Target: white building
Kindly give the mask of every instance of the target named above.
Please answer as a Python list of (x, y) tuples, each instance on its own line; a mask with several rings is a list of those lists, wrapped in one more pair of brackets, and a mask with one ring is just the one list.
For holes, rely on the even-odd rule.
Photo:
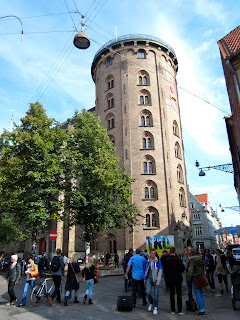
[(220, 228), (221, 226), (220, 220), (215, 213), (211, 207), (208, 201), (208, 194), (192, 195), (189, 191), (189, 198), (191, 214), (191, 224), (193, 241), (193, 245), (202, 250), (204, 249), (208, 249), (212, 250), (220, 247), (221, 240), (219, 235), (214, 235), (214, 231)]

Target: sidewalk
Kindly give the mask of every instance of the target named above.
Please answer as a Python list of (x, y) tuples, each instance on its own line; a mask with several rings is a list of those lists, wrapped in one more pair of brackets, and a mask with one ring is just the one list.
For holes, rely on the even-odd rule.
[[(112, 320), (131, 319), (136, 320), (147, 319), (159, 319), (163, 320), (168, 319), (188, 319), (190, 320), (203, 318), (198, 316), (194, 313), (186, 312), (184, 316), (169, 314), (170, 308), (169, 293), (165, 294), (164, 287), (164, 281), (161, 281), (159, 299), (159, 312), (157, 316), (147, 311), (147, 307), (142, 307), (142, 300), (137, 300), (136, 308), (131, 312), (118, 312), (116, 309), (117, 295), (124, 295), (124, 282), (122, 277), (116, 276), (100, 278), (99, 283), (94, 286), (93, 305), (84, 305), (82, 301), (86, 288), (85, 283), (81, 283), (79, 293), (80, 304), (73, 304), (73, 297), (69, 302), (67, 308), (62, 304), (56, 304), (55, 299), (51, 308), (45, 301), (38, 307), (33, 307), (30, 302), (30, 289), (27, 299), (26, 306), (22, 308), (18, 308), (15, 306), (6, 306), (5, 304), (8, 300), (7, 285), (3, 281), (3, 274), (0, 275), (0, 319), (9, 320), (41, 320), (45, 319), (60, 320), (64, 320), (68, 319), (73, 320), (77, 319), (86, 320)], [(239, 310), (233, 311), (231, 300), (231, 293), (220, 295), (218, 285), (216, 294), (210, 293), (208, 289), (204, 294), (206, 307), (206, 319), (229, 320), (240, 319), (240, 304), (239, 301), (237, 305)], [(19, 301), (22, 295), (25, 278), (23, 277), (15, 288), (16, 295)], [(185, 302), (187, 299), (187, 289), (184, 280), (183, 285), (183, 305), (185, 311)], [(65, 281), (64, 277), (62, 288), (64, 292)], [(215, 279), (217, 284), (217, 277)]]

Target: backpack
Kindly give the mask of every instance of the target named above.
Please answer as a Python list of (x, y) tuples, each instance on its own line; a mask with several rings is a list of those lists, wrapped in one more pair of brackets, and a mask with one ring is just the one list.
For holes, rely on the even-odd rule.
[(54, 272), (56, 272), (60, 269), (61, 265), (60, 261), (60, 257), (56, 256), (54, 256), (51, 262), (51, 270)]

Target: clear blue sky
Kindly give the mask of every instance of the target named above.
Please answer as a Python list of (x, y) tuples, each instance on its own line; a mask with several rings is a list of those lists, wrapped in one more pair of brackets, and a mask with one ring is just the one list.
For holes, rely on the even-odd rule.
[[(217, 41), (239, 25), (239, 1), (233, 0), (161, 0), (137, 1), (93, 0), (89, 1), (71, 0), (43, 0), (39, 1), (27, 0), (0, 0), (1, 16), (14, 15), (20, 18), (23, 24), (24, 36), (21, 42), (21, 23), (16, 19), (0, 19), (0, 106), (1, 110), (0, 125), (0, 132), (10, 127), (13, 113), (13, 121), (17, 123), (27, 110), (30, 102), (40, 101), (44, 105), (48, 115), (61, 122), (74, 115), (74, 110), (88, 109), (95, 105), (95, 87), (90, 74), (91, 63), (97, 50), (105, 43), (115, 37), (116, 31), (118, 36), (135, 33), (143, 33), (158, 37), (169, 43), (175, 51), (179, 62), (178, 85), (188, 181), (190, 191), (194, 194), (208, 193), (211, 206), (217, 210), (224, 226), (240, 224), (240, 214), (229, 209), (222, 213), (218, 205), (225, 207), (239, 205), (233, 183), (232, 174), (212, 170), (204, 177), (199, 177), (194, 160), (199, 160), (201, 166), (217, 165), (231, 162), (229, 147), (224, 118), (230, 111), (229, 104)], [(77, 13), (68, 14), (68, 7), (71, 12), (76, 12), (76, 6), (80, 13), (86, 14), (86, 31), (91, 39), (91, 47), (87, 50), (78, 50), (73, 46), (74, 24), (80, 29), (81, 16)], [(220, 111), (210, 104), (188, 93), (188, 91), (210, 102), (225, 112)]]

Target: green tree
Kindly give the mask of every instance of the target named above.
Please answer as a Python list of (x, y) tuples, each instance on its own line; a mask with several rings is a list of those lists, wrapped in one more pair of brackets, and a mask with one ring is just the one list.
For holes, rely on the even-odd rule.
[(66, 137), (66, 131), (60, 129), (53, 118), (48, 118), (43, 107), (40, 103), (31, 104), (24, 118), (22, 118), (19, 126), (15, 124), (12, 132), (5, 131), (1, 136), (0, 183), (0, 198), (1, 204), (0, 229), (5, 227), (9, 232), (0, 232), (0, 241), (21, 240), (28, 238), (35, 239), (38, 234), (47, 226), (49, 221), (55, 216), (62, 205), (58, 198), (58, 196), (62, 189), (61, 180), (63, 171), (61, 162), (63, 149), (62, 144)]
[(139, 211), (135, 204), (131, 204), (131, 197), (132, 191), (130, 187), (134, 180), (128, 176), (124, 169), (119, 163), (119, 159), (114, 155), (115, 149), (113, 143), (109, 141), (106, 130), (100, 125), (100, 119), (93, 114), (84, 110), (82, 113), (75, 113), (75, 119), (74, 130), (69, 132), (69, 138), (66, 144), (68, 152), (64, 160), (65, 164), (64, 168), (65, 184), (65, 217), (68, 221), (68, 226), (77, 225), (82, 226), (83, 233), (82, 236), (86, 242), (93, 242), (99, 236), (100, 232), (107, 231), (111, 228), (117, 229), (128, 226), (131, 228), (136, 222)]

